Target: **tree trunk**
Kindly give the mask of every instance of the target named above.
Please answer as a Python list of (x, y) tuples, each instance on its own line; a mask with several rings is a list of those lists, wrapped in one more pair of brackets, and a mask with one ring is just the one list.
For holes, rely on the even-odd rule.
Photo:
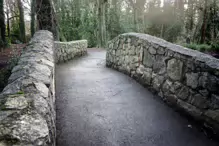
[[(165, 19), (163, 19), (161, 26), (161, 38), (165, 38), (166, 33), (165, 35), (165, 33), (167, 25), (167, 20)], [(170, 4), (168, 0), (164, 0), (163, 3), (163, 12), (164, 16), (166, 12), (167, 14), (168, 10)]]
[(194, 20), (194, 0), (191, 0), (191, 5), (190, 3), (191, 7), (190, 10), (191, 8), (190, 16), (189, 29), (191, 32), (193, 30)]
[[(178, 6), (181, 19), (182, 23), (184, 20), (184, 0), (178, 0)], [(192, 0), (190, 0), (190, 1), (191, 1)]]
[(59, 40), (59, 35), (57, 27), (57, 24), (55, 16), (55, 7), (54, 9), (53, 4), (51, 0), (36, 0), (36, 5), (37, 21), (37, 26), (38, 30), (48, 30), (52, 32), (54, 36), (55, 40)]
[(18, 4), (19, 14), (19, 22), (20, 34), (20, 38), (23, 43), (27, 42), (26, 41), (26, 33), (25, 28), (24, 13), (23, 5), (21, 1), (22, 0), (17, 0)]
[(180, 24), (180, 28), (179, 32), (181, 32), (183, 28), (184, 24), (184, 0), (175, 0), (175, 4), (174, 2), (175, 7), (174, 12), (174, 17), (176, 18), (174, 18), (177, 22), (179, 26)]
[(35, 13), (36, 9), (35, 11), (36, 0), (32, 0), (31, 3), (31, 36), (33, 36), (35, 32)]
[(4, 46), (6, 42), (5, 31), (6, 30), (5, 26), (5, 22), (4, 7), (4, 1), (2, 0), (0, 0), (0, 47)]
[(134, 31), (138, 32), (138, 15), (137, 17), (138, 13), (137, 11), (137, 7), (136, 3), (133, 2), (133, 0), (129, 0), (130, 5), (131, 4), (133, 11), (133, 17), (134, 27)]
[(117, 4), (118, 6), (117, 0), (112, 0), (112, 4), (111, 4), (112, 6), (111, 13), (109, 17), (110, 17), (109, 20), (110, 18), (108, 25), (108, 29), (106, 30), (109, 30), (110, 38), (111, 39), (112, 39), (117, 36), (118, 36), (118, 35), (121, 31), (119, 19), (118, 13), (119, 11)]
[(98, 23), (99, 30), (98, 33), (99, 31), (98, 47), (105, 47), (106, 43), (106, 12), (107, 0), (98, 0), (98, 21), (99, 25)]
[(217, 31), (215, 30), (217, 30), (216, 26), (216, 22), (215, 19), (217, 18), (215, 18), (217, 14), (216, 8), (217, 6), (216, 0), (214, 0), (213, 5), (214, 9), (213, 7), (214, 11), (213, 9), (213, 17), (214, 15), (213, 22), (213, 40), (215, 40), (217, 36)]
[(6, 13), (7, 19), (7, 32), (8, 34), (7, 33), (9, 39), (10, 37), (10, 22), (9, 13), (9, 9), (7, 9), (7, 15)]
[(135, 5), (133, 8), (134, 22), (134, 29), (137, 33), (138, 31), (138, 26), (137, 15), (137, 11)]
[(206, 28), (207, 14), (207, 0), (205, 0), (205, 3), (203, 15), (203, 21), (201, 31), (201, 39), (200, 43), (204, 43), (205, 42), (206, 32)]
[(146, 0), (136, 0), (135, 6), (136, 5), (135, 7), (136, 11), (136, 19), (137, 23), (136, 21), (137, 25), (137, 32), (143, 32), (144, 17), (144, 13), (145, 7), (144, 7), (146, 2), (148, 1)]

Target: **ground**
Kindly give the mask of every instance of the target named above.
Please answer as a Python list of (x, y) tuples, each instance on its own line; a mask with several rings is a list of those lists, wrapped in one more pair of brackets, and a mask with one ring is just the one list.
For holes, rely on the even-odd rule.
[(27, 45), (25, 44), (13, 44), (8, 48), (6, 48), (2, 51), (4, 52), (0, 52), (0, 69), (4, 68), (5, 67), (6, 67), (9, 60), (13, 54), (13, 50), (15, 50), (20, 53), (22, 49), (23, 48)]
[(26, 46), (26, 44), (12, 44), (9, 48), (5, 48), (2, 53), (1, 51), (0, 54), (0, 93), (1, 91), (7, 83), (7, 80), (10, 75), (10, 72), (7, 67), (8, 67), (8, 63), (10, 59), (14, 54), (12, 53), (15, 53), (19, 55), (20, 55), (22, 48)]
[(67, 63), (61, 64), (56, 67), (56, 96), (57, 118), (57, 146), (92, 146), (149, 146), (218, 146), (218, 143), (207, 138), (203, 133), (199, 131), (185, 118), (162, 102), (159, 97), (154, 95), (146, 89), (129, 77), (116, 71), (105, 67), (105, 51), (103, 50), (92, 49), (88, 51), (88, 55), (79, 59), (74, 60)]

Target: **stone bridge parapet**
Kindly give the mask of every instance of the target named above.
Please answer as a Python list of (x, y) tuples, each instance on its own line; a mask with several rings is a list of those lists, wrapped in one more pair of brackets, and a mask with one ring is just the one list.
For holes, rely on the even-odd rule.
[(7, 146), (11, 146), (15, 145), (18, 146), (31, 145), (29, 146), (37, 145), (41, 146), (46, 145), (55, 145), (55, 105), (54, 70), (55, 65), (54, 62), (54, 46), (53, 35), (48, 31), (38, 31), (34, 36), (30, 42), (24, 50), (21, 56), (17, 65), (13, 68), (12, 73), (8, 81), (8, 85), (4, 89), (1, 95), (0, 100), (0, 145)]
[(77, 40), (79, 41), (64, 42), (60, 42), (56, 41), (55, 44), (55, 53), (56, 63), (58, 63), (65, 62), (74, 58), (74, 57), (81, 56), (87, 53), (87, 47), (88, 45), (87, 40)]
[(66, 61), (73, 58), (74, 56), (86, 53), (87, 42), (86, 40), (67, 43), (55, 42), (55, 47), (52, 33), (48, 31), (42, 30), (35, 33), (35, 34), (27, 46), (23, 51), (21, 56), (17, 64), (13, 69), (7, 85), (0, 95), (0, 146), (55, 146), (56, 136), (56, 123), (55, 100), (55, 84), (54, 80), (55, 74), (55, 61)]
[(202, 121), (213, 129), (218, 132), (219, 126), (219, 60), (206, 54), (177, 45), (173, 44), (161, 39), (146, 34), (130, 33), (124, 34), (117, 37), (108, 43), (106, 62), (107, 66), (116, 69), (129, 75), (143, 85), (156, 93), (164, 100), (168, 103), (186, 112), (197, 120)]

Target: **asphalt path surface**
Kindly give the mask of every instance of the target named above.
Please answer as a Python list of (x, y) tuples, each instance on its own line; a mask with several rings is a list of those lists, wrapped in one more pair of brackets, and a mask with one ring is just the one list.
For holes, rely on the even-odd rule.
[(209, 139), (201, 132), (194, 127), (196, 126), (187, 126), (190, 125), (189, 121), (164, 103), (156, 96), (129, 77), (112, 69), (106, 68), (105, 65), (105, 50), (89, 49), (88, 55), (57, 66), (56, 69), (56, 96), (57, 118), (57, 146), (219, 146), (219, 144)]

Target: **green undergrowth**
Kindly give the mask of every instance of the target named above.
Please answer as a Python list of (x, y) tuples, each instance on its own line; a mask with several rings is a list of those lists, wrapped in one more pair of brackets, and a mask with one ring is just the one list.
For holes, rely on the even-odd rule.
[(183, 44), (184, 47), (189, 48), (195, 50), (202, 51), (200, 52), (209, 51), (213, 48), (212, 47), (211, 45), (203, 44), (197, 44), (194, 43), (190, 44)]
[(209, 44), (211, 45), (207, 44), (200, 44), (193, 43), (189, 44), (183, 44), (181, 45), (187, 48), (188, 48), (202, 52), (219, 52), (219, 44)]

